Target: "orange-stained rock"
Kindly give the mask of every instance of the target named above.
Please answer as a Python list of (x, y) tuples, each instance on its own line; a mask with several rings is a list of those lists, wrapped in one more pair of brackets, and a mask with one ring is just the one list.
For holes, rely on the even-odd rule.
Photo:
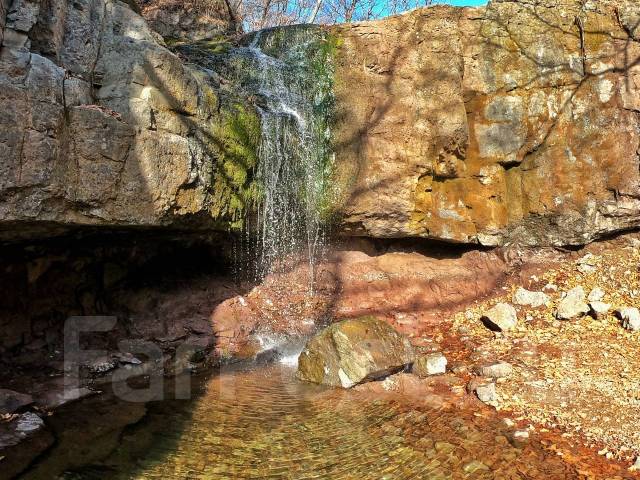
[(637, 225), (640, 220), (640, 42), (640, 3), (628, 1), (522, 0), (490, 2), (487, 7), (462, 9), (443, 6), (418, 10), (380, 21), (337, 26), (331, 30), (341, 39), (336, 58), (336, 193), (342, 205), (344, 234), (379, 237), (419, 237), (488, 245), (518, 242), (533, 245), (583, 244), (608, 233)]
[(496, 252), (468, 252), (456, 258), (431, 258), (418, 253), (393, 252), (371, 257), (363, 252), (341, 251), (331, 254), (329, 259), (316, 267), (316, 278), (311, 295), (309, 288), (309, 265), (303, 261), (289, 272), (269, 275), (262, 283), (245, 296), (232, 298), (220, 304), (211, 315), (212, 329), (217, 338), (216, 353), (223, 357), (237, 356), (243, 352), (250, 356), (256, 352), (246, 347), (251, 343), (251, 334), (264, 332), (302, 335), (312, 333), (318, 325), (324, 325), (334, 320), (372, 315), (389, 321), (402, 333), (412, 336), (428, 330), (430, 324), (417, 318), (427, 311), (436, 320), (441, 313), (467, 304), (492, 292), (505, 277), (508, 266)]

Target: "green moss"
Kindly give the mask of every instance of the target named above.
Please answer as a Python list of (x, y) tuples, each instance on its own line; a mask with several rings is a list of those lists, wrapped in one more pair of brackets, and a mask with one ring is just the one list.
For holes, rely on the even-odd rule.
[(331, 140), (331, 133), (335, 120), (334, 76), (335, 78), (334, 64), (337, 50), (342, 43), (342, 39), (334, 35), (325, 33), (315, 45), (315, 51), (310, 57), (310, 68), (312, 73), (311, 77), (315, 79), (316, 99), (314, 106), (314, 116), (318, 119), (316, 135), (320, 140), (321, 155), (323, 162), (322, 176), (323, 190), (318, 206), (321, 221), (327, 224), (333, 221), (337, 209), (332, 190), (328, 184), (333, 176), (335, 169), (333, 147)]
[[(313, 144), (317, 150), (315, 153), (321, 164), (316, 181), (322, 188), (322, 193), (315, 205), (322, 223), (331, 223), (337, 210), (332, 189), (327, 185), (333, 175), (334, 168), (331, 132), (334, 121), (335, 102), (334, 93), (334, 60), (338, 50), (344, 43), (342, 38), (329, 32), (321, 27), (305, 25), (297, 25), (270, 29), (262, 32), (259, 43), (260, 48), (265, 54), (282, 60), (287, 66), (291, 75), (301, 82), (300, 89), (306, 93), (313, 102)], [(306, 192), (300, 191), (301, 200), (307, 197)]]
[[(260, 73), (249, 70), (242, 56), (224, 55), (231, 44), (224, 38), (217, 39), (180, 46), (176, 48), (194, 63), (215, 71), (227, 80), (223, 87), (212, 94), (210, 99), (204, 94), (205, 108), (213, 119), (209, 129), (215, 151), (211, 187), (211, 214), (234, 229), (242, 230), (248, 214), (260, 204), (263, 191), (256, 178), (261, 137), (260, 116), (248, 98), (252, 96), (251, 88), (245, 89)], [(343, 42), (340, 38), (318, 27), (303, 26), (277, 29), (263, 32), (260, 43), (263, 51), (284, 61), (290, 70), (291, 76), (299, 82), (296, 86), (312, 101), (314, 119), (311, 144), (314, 149), (314, 157), (320, 160), (321, 168), (315, 173), (318, 177), (315, 183), (321, 190), (321, 196), (302, 191), (298, 192), (302, 200), (309, 197), (315, 198), (314, 205), (322, 222), (327, 223), (331, 222), (337, 209), (330, 183), (334, 170), (331, 130), (334, 120), (334, 59)], [(291, 148), (299, 148), (294, 139)]]
[(211, 53), (216, 54), (223, 54), (228, 52), (232, 46), (228, 38), (223, 36), (220, 36), (213, 39), (205, 40), (194, 43), (196, 44), (194, 45)]
[(254, 178), (253, 173), (258, 161), (258, 148), (260, 140), (260, 120), (258, 114), (252, 108), (239, 104), (233, 104), (222, 112), (213, 129), (214, 142), (218, 151), (213, 174), (212, 214), (216, 217), (222, 217), (228, 220), (232, 229), (242, 229), (245, 214), (260, 199), (260, 190)]

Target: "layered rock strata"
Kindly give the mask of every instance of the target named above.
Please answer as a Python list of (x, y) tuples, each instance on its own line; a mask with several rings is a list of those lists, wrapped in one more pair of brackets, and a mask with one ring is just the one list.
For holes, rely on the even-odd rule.
[[(3, 238), (42, 237), (53, 230), (52, 226), (182, 226), (212, 229), (224, 227), (220, 222), (233, 202), (227, 190), (234, 180), (224, 176), (218, 167), (229, 143), (224, 134), (224, 116), (217, 96), (202, 74), (185, 66), (180, 58), (165, 48), (164, 42), (128, 4), (110, 0), (48, 1), (15, 0), (8, 6), (4, 0), (0, 8), (3, 29), (0, 57), (0, 223)], [(26, 226), (43, 226), (36, 234), (29, 234)]]

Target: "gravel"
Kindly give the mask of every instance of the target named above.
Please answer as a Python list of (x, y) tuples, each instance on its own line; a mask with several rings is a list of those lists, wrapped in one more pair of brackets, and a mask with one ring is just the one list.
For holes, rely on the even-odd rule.
[[(588, 257), (596, 268), (591, 274), (581, 275), (576, 272), (576, 263), (568, 256), (543, 266), (539, 281), (528, 286), (532, 289), (558, 290), (579, 293), (552, 299), (549, 305), (536, 311), (534, 322), (523, 322), (510, 335), (497, 338), (479, 322), (470, 322), (461, 314), (454, 315), (454, 331), (460, 326), (466, 326), (467, 343), (487, 351), (487, 355), (509, 362), (514, 371), (507, 381), (499, 384), (500, 400), (496, 408), (513, 418), (525, 419), (537, 428), (563, 432), (564, 437), (583, 446), (598, 449), (606, 446), (614, 459), (633, 465), (640, 450), (640, 431), (637, 426), (638, 420), (640, 373), (640, 334), (620, 327), (622, 318), (616, 318), (613, 309), (606, 310), (604, 306), (616, 305), (636, 309), (640, 306), (640, 297), (633, 294), (640, 289), (640, 248), (630, 248), (624, 238), (590, 245), (583, 251), (594, 250), (598, 256)], [(499, 295), (466, 310), (480, 316), (494, 303), (509, 301), (520, 286), (515, 284)], [(568, 298), (576, 300), (578, 316), (569, 321), (555, 321), (559, 305)], [(597, 320), (580, 313), (587, 310), (585, 291), (589, 293), (591, 310), (600, 310)], [(625, 311), (629, 318), (635, 317), (635, 310)], [(633, 320), (626, 320), (627, 327), (633, 327)], [(593, 299), (601, 296), (606, 302)]]

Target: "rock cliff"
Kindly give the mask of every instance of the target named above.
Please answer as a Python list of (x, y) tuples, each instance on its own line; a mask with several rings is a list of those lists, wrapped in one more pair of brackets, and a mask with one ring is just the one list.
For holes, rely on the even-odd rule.
[(185, 1), (171, 0), (139, 0), (140, 12), (147, 21), (150, 27), (168, 40), (187, 40), (196, 41), (215, 38), (224, 35), (237, 32), (240, 27), (230, 10), (229, 4), (223, 0), (189, 0)]
[(335, 136), (339, 184), (343, 208), (343, 229), (347, 234), (380, 237), (412, 236), (491, 245), (518, 242), (533, 245), (583, 244), (608, 233), (637, 226), (640, 219), (639, 149), (640, 141), (640, 4), (628, 1), (530, 0), (493, 0), (487, 7), (459, 9), (439, 6), (380, 21), (335, 27), (342, 44), (336, 55), (336, 117)]
[(230, 183), (217, 166), (232, 140), (225, 130), (225, 114), (214, 91), (203, 74), (185, 66), (179, 57), (165, 48), (164, 42), (128, 4), (110, 0), (46, 1), (15, 0), (8, 6), (0, 56), (0, 183), (0, 221), (3, 238), (30, 237), (51, 233), (53, 224), (66, 228), (81, 225), (106, 226), (167, 226), (218, 229), (232, 199), (226, 189)]
[[(334, 67), (334, 109), (332, 123), (334, 206), (339, 231), (345, 235), (387, 238), (414, 237), (493, 246), (516, 242), (532, 245), (579, 245), (613, 232), (637, 227), (640, 222), (640, 8), (634, 1), (531, 0), (493, 1), (481, 8), (433, 7), (379, 21), (329, 27)], [(32, 237), (80, 225), (225, 229), (242, 215), (254, 164), (260, 122), (250, 101), (224, 102), (209, 67), (198, 66), (166, 48), (165, 40), (128, 4), (113, 0), (44, 1), (34, 0), (0, 0), (0, 102), (0, 228), (3, 238)], [(142, 12), (165, 37), (213, 38), (234, 23), (220, 11), (221, 20), (206, 31), (194, 20), (170, 20), (170, 2), (144, 2)], [(199, 45), (214, 55), (220, 46)]]

